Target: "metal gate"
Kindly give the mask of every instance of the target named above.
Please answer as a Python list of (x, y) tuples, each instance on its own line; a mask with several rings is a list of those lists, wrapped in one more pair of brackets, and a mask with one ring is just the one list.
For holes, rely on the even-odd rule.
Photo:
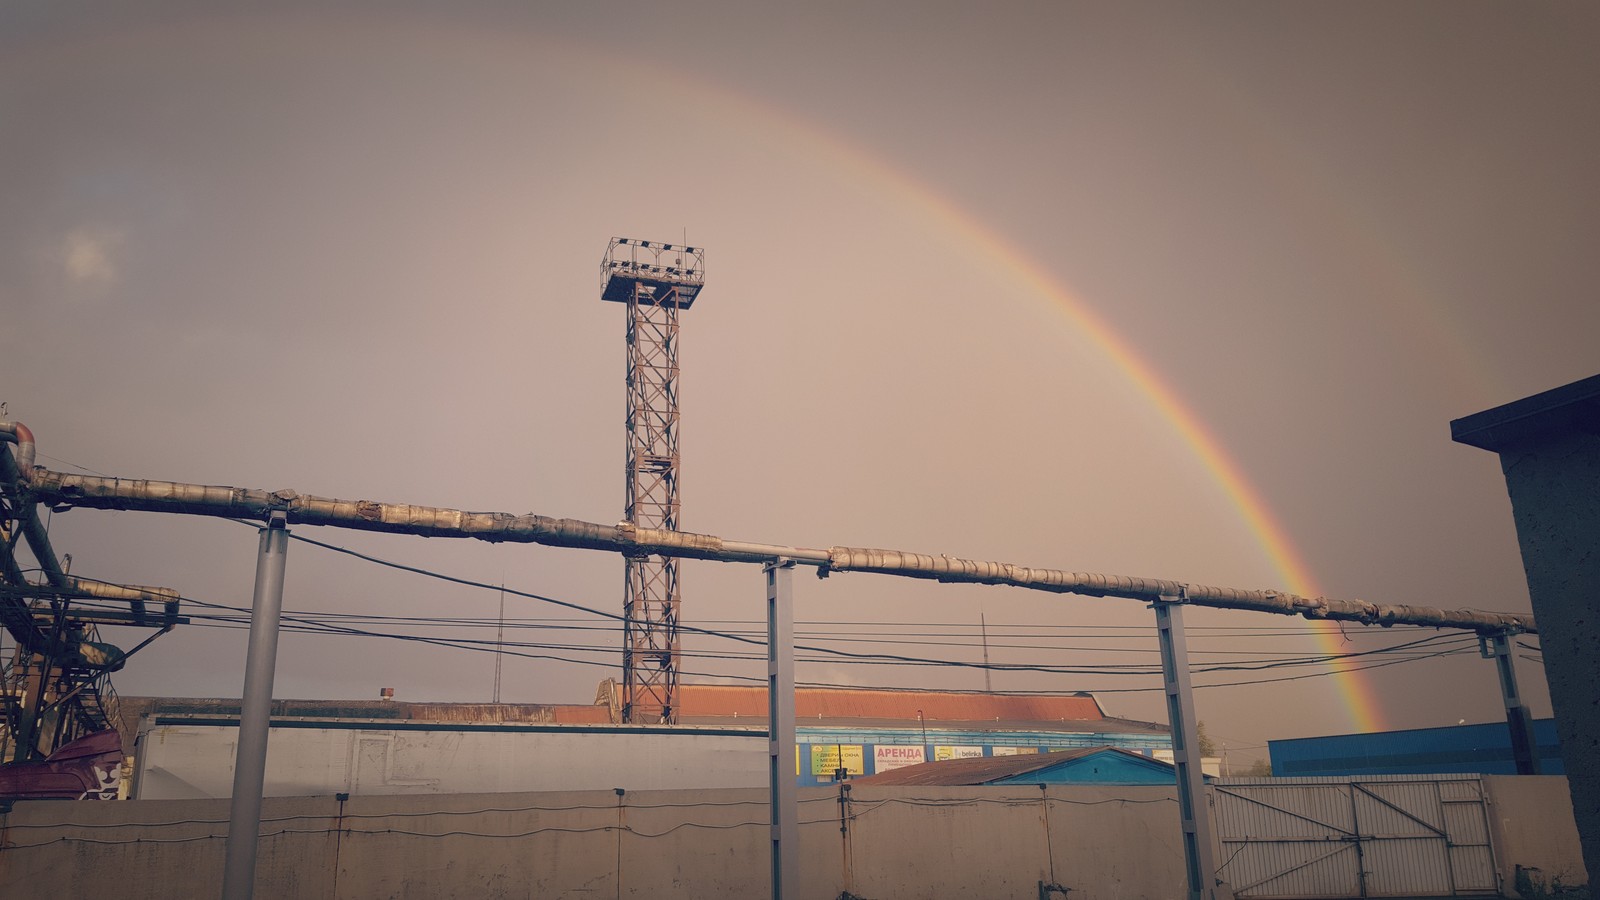
[(1482, 780), (1475, 775), (1393, 776), (1226, 779), (1214, 783), (1214, 813), (1221, 853), (1218, 875), (1241, 898), (1317, 898), (1444, 897), (1496, 895), (1498, 888)]

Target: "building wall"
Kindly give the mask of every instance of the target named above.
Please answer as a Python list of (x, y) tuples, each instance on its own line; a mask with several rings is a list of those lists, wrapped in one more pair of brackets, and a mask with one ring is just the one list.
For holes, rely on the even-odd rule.
[[(762, 786), (767, 784), (766, 735), (758, 731), (649, 729), (614, 726), (481, 726), (392, 723), (345, 724), (314, 722), (291, 726), (275, 723), (269, 734), (265, 796), (299, 796), (346, 792), (362, 795), (399, 794), (452, 794), (502, 791), (648, 789)], [(176, 724), (157, 719), (141, 731), (135, 757), (133, 797), (149, 800), (221, 798), (231, 796), (237, 727), (230, 724)]]
[[(850, 775), (870, 775), (889, 770), (883, 766), (956, 758), (1046, 753), (1057, 750), (1110, 746), (1159, 757), (1164, 750), (1170, 760), (1171, 736), (1164, 734), (1104, 732), (960, 731), (928, 728), (927, 741), (923, 743), (920, 729), (848, 728), (797, 728), (800, 758), (799, 775), (802, 786), (824, 786), (835, 782), (834, 772), (842, 758)], [(894, 763), (879, 764), (879, 748), (911, 749), (912, 757), (896, 753)]]
[(1541, 897), (1541, 891), (1556, 893), (1560, 888), (1586, 884), (1588, 880), (1566, 777), (1542, 776), (1485, 776), (1484, 783), (1490, 798), (1490, 830), (1502, 883), (1520, 896)]
[[(567, 789), (677, 789), (766, 785), (765, 730), (724, 728), (443, 723), (384, 721), (348, 722), (308, 719), (275, 721), (269, 739), (266, 795), (457, 793)], [(970, 756), (1002, 756), (1108, 744), (1145, 752), (1170, 746), (1168, 736), (1076, 733), (930, 731), (928, 744), (920, 744), (921, 731), (815, 729), (797, 735), (796, 776), (802, 786), (831, 785), (841, 764), (852, 775), (874, 774), (891, 764)], [(231, 793), (237, 726), (228, 721), (201, 716), (159, 715), (145, 719), (136, 745), (132, 795), (144, 799), (224, 798)], [(879, 746), (901, 751), (878, 762)]]
[(1600, 374), (1450, 423), (1454, 440), (1498, 453), (1510, 500), (1533, 610), (1537, 618), (1545, 672), (1560, 737), (1561, 749), (1589, 869), (1600, 868), (1600, 704), (1600, 624), (1596, 617), (1595, 584), (1600, 581), (1600, 429), (1600, 379)]
[[(1275, 777), (1342, 775), (1464, 773), (1516, 775), (1516, 768), (1507, 724), (1496, 723), (1269, 741), (1269, 751)], [(1542, 774), (1565, 775), (1554, 719), (1541, 719), (1532, 723)]]
[(1530, 594), (1539, 625), (1546, 674), (1574, 803), (1580, 814), (1587, 860), (1591, 868), (1600, 866), (1600, 710), (1595, 701), (1600, 695), (1600, 626), (1596, 619), (1595, 585), (1600, 579), (1600, 434), (1577, 433), (1516, 449), (1501, 450), (1501, 462), (1512, 504)]

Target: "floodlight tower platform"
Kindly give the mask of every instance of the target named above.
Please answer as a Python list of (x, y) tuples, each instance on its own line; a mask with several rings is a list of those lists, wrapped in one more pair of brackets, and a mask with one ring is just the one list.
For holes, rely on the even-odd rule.
[[(641, 528), (678, 530), (681, 506), (679, 496), (679, 313), (692, 305), (703, 286), (705, 249), (613, 237), (602, 263), (602, 300), (627, 304), (626, 522)], [(676, 724), (680, 653), (678, 619), (681, 594), (676, 559), (656, 556), (625, 559), (624, 631), (621, 712), (624, 723)]]

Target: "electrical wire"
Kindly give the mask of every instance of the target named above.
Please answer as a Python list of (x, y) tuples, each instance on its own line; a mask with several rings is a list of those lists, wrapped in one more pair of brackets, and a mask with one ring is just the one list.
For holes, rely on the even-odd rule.
[[(512, 656), (571, 664), (610, 667), (615, 663), (531, 651), (554, 650), (564, 653), (619, 653), (621, 649), (588, 645), (493, 641), (374, 631), (329, 620), (369, 622), (378, 617), (357, 618), (350, 614), (284, 614), (290, 631), (400, 640), (480, 652), (506, 653)], [(1160, 670), (1155, 664), (1046, 665), (1026, 663), (982, 663), (890, 653), (865, 653), (798, 643), (793, 649), (819, 655), (798, 657), (796, 662), (859, 665), (923, 666), (1081, 676), (1152, 675)], [(1338, 666), (1334, 664), (1375, 654), (1391, 654), (1441, 641), (1459, 642), (1469, 639), (1465, 634), (1450, 633), (1368, 650), (1307, 656), (1253, 654), (1256, 661), (1194, 667), (1193, 672), (1254, 671), (1300, 667), (1334, 667), (1326, 671), (1291, 677), (1196, 685), (1204, 688), (1278, 682), (1357, 671), (1378, 666)], [(476, 589), (500, 591), (612, 621), (627, 622), (627, 617), (566, 600), (451, 575), (390, 560), (292, 533), (293, 539), (378, 565)], [(766, 658), (766, 640), (732, 632), (678, 623), (677, 630), (756, 646), (760, 651), (737, 652), (679, 651), (683, 658), (747, 662)], [(189, 604), (230, 612), (237, 616), (190, 616), (203, 627), (242, 627), (246, 609), (184, 598)], [(729, 673), (679, 672), (685, 675), (759, 682), (765, 679)], [(430, 628), (451, 622), (443, 617), (403, 617), (411, 625)], [(1384, 665), (1431, 659), (1446, 653), (1416, 653), (1390, 659)], [(1135, 652), (1129, 649), (1049, 648), (1061, 652)], [(959, 646), (950, 642), (907, 642), (935, 646)], [(1113, 689), (1101, 692), (1128, 692), (1147, 689)], [(1253, 655), (1246, 651), (1223, 651), (1235, 655)], [(231, 519), (253, 528), (253, 523)]]
[[(1159, 673), (1159, 667), (1151, 664), (1104, 664), (1096, 666), (993, 663), (989, 664), (889, 654), (852, 654), (847, 664), (976, 668), (1000, 671), (1029, 671), (1053, 674), (1095, 675), (1145, 675)], [(493, 652), (496, 647), (617, 654), (621, 649), (589, 645), (502, 641), (467, 638), (445, 638), (372, 631), (318, 621), (306, 617), (285, 615), (290, 631), (326, 632), (356, 636), (391, 638)], [(1249, 671), (1322, 665), (1382, 653), (1392, 653), (1439, 642), (1461, 643), (1471, 639), (1468, 635), (1444, 634), (1382, 648), (1338, 654), (1278, 658), (1251, 664), (1222, 664), (1194, 667), (1193, 672)], [(244, 628), (247, 619), (242, 608), (203, 603), (209, 607), (231, 610), (239, 614), (231, 617), (190, 614), (192, 620), (210, 620), (218, 627)], [(687, 658), (744, 661), (764, 659), (765, 653), (739, 653), (681, 650), (680, 657)], [(797, 662), (820, 663), (837, 661), (827, 657), (799, 656)], [(553, 657), (548, 654), (517, 653), (525, 657), (574, 661), (567, 657)], [(1408, 655), (1418, 659), (1432, 658), (1435, 653)]]
[[(290, 534), (291, 538), (335, 552), (349, 555), (375, 564), (478, 589), (502, 591), (617, 621), (628, 621), (624, 616), (571, 602), (450, 575), (419, 567), (396, 562), (299, 535)], [(880, 660), (892, 663), (919, 664), (944, 667), (975, 668), (999, 671), (1049, 673), (1060, 672), (1058, 668), (1027, 665), (970, 663), (950, 660), (938, 660), (894, 654), (863, 654), (811, 645), (796, 644), (793, 649), (818, 652), (845, 659)], [(697, 633), (764, 647), (764, 641), (739, 635), (679, 623), (676, 627), (681, 632)], [(1331, 654), (1328, 662), (1343, 656)], [(232, 519), (248, 526), (252, 523)]]

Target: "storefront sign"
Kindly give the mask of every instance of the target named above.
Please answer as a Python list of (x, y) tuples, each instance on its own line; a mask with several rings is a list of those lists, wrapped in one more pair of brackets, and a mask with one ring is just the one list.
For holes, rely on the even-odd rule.
[(837, 769), (844, 768), (848, 774), (857, 775), (865, 774), (864, 765), (864, 751), (862, 745), (849, 745), (828, 744), (824, 745), (811, 745), (811, 774), (820, 777), (833, 777)]
[(874, 772), (879, 773), (906, 766), (925, 762), (925, 750), (923, 746), (886, 745), (875, 745), (874, 758)]

